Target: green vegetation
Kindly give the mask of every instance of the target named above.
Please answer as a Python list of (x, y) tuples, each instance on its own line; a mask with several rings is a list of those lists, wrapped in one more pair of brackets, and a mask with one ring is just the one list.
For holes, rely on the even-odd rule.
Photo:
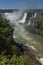
[(35, 25), (34, 26), (37, 30), (38, 28), (38, 31), (39, 35), (43, 36), (43, 18), (41, 17), (37, 17), (35, 20)]
[(32, 15), (31, 11), (30, 13), (29, 11), (26, 18), (26, 24)]
[[(10, 25), (8, 20), (1, 18), (0, 19), (0, 65), (39, 65), (36, 61), (35, 63), (36, 59), (34, 60), (31, 58), (30, 57), (24, 50), (22, 47), (18, 47), (16, 43), (13, 38), (13, 29)], [(19, 43), (18, 42), (18, 44), (19, 44)]]
[(32, 33), (37, 34), (43, 37), (43, 16), (39, 15), (41, 14), (37, 15), (38, 16), (34, 18), (34, 16), (32, 19), (32, 14), (34, 14), (29, 12), (26, 19), (26, 23), (28, 23), (30, 19), (31, 25), (25, 28)]
[(34, 64), (36, 63), (31, 59), (25, 55), (22, 55), (18, 57), (16, 55), (12, 55), (14, 56), (10, 59), (10, 60), (6, 58), (8, 57), (3, 56), (0, 62), (0, 65), (36, 65), (38, 64)]
[(5, 50), (6, 48), (7, 50), (11, 47), (10, 44), (12, 42), (13, 38), (13, 28), (9, 25), (9, 21), (5, 20), (7, 19), (0, 18), (0, 55), (1, 53), (1, 52)]

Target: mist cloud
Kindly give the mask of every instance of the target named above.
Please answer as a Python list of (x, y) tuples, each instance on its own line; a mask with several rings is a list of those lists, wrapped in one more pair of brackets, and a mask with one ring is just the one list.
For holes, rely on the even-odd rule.
[(15, 12), (15, 11), (12, 13), (4, 13), (4, 18), (7, 18), (5, 19), (10, 20), (11, 25), (13, 22), (13, 25), (15, 21), (16, 22), (19, 18), (20, 20), (20, 18), (22, 15), (23, 11), (19, 11)]

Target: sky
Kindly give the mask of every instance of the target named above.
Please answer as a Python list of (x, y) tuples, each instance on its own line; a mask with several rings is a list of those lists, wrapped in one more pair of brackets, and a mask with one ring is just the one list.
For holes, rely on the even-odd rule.
[(43, 9), (43, 0), (0, 0), (0, 9), (5, 8), (6, 9), (10, 9), (8, 8), (13, 9)]

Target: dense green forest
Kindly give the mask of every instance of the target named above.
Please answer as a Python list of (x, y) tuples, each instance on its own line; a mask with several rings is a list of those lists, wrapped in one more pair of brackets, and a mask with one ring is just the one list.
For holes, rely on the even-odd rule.
[[(25, 48), (26, 47), (21, 46), (23, 45), (19, 46), (18, 46), (16, 42), (14, 41), (13, 36), (13, 30), (14, 30), (11, 25), (10, 25), (8, 20), (1, 18), (0, 19), (0, 65), (40, 65), (37, 61), (36, 63), (36, 58), (35, 60), (33, 59), (35, 57), (33, 56), (33, 58), (30, 57), (33, 55), (30, 56), (29, 55)], [(18, 44), (19, 44), (19, 43), (18, 42)]]

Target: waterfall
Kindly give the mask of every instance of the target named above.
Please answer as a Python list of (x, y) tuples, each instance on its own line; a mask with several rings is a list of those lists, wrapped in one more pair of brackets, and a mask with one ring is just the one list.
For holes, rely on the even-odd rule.
[[(12, 25), (16, 25), (14, 27), (13, 38), (15, 38), (19, 36), (19, 38), (24, 31), (24, 29), (23, 25), (19, 24), (20, 23), (25, 23), (25, 20), (27, 16), (27, 13), (24, 13), (24, 11), (19, 11), (15, 12), (15, 11), (12, 13), (4, 13), (4, 18), (7, 18), (5, 19), (10, 20), (10, 24)], [(24, 14), (24, 15), (23, 16), (23, 14)], [(21, 19), (21, 17), (22, 17), (22, 18)]]
[(36, 12), (33, 14), (32, 15), (27, 22), (27, 24), (25, 25), (30, 26), (30, 25), (34, 26), (34, 20), (31, 19), (33, 19), (37, 16), (37, 12)]
[(21, 23), (25, 23), (26, 17), (27, 17), (27, 13), (24, 13), (24, 15), (22, 19), (17, 22)]
[(10, 20), (10, 23), (13, 24), (16, 22), (19, 22), (16, 20), (20, 19), (20, 18), (22, 15), (23, 11), (15, 11), (11, 13), (4, 13), (4, 18), (7, 18), (5, 19)]
[(37, 16), (37, 13), (35, 11), (34, 18)]
[(26, 25), (28, 26), (32, 25), (31, 24), (30, 18), (28, 22)]
[[(4, 16), (7, 20), (10, 20), (11, 24), (13, 23), (14, 24), (15, 21), (19, 23), (25, 23), (25, 20), (27, 16), (27, 13), (23, 13), (23, 11), (13, 12), (13, 13), (4, 13)], [(23, 14), (24, 14), (24, 15)], [(22, 16), (23, 15), (23, 16)], [(21, 18), (22, 17), (22, 18)]]
[(25, 23), (25, 20), (27, 16), (27, 13), (24, 13), (24, 16), (19, 20), (15, 22), (14, 32), (13, 37), (14, 38), (19, 37), (17, 36), (21, 36), (21, 35), (25, 30), (23, 26), (24, 25), (22, 25), (18, 23), (23, 23), (21, 24)]

